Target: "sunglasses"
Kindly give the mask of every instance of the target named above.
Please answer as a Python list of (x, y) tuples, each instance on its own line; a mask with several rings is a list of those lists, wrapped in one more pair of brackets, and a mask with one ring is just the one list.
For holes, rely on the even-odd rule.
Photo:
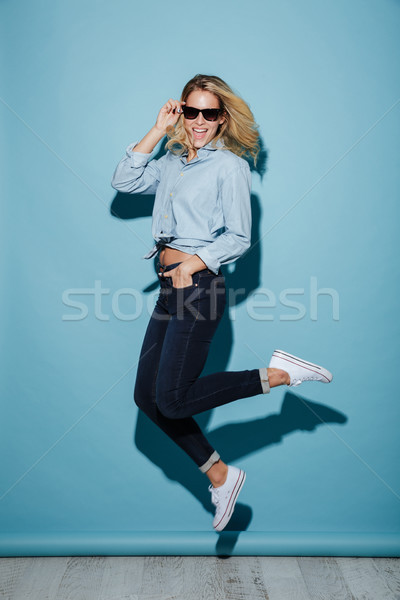
[(184, 117), (187, 119), (192, 120), (196, 119), (201, 112), (205, 120), (210, 121), (216, 121), (221, 112), (221, 108), (215, 108), (203, 109), (201, 110), (194, 107), (186, 106), (186, 105), (182, 107)]

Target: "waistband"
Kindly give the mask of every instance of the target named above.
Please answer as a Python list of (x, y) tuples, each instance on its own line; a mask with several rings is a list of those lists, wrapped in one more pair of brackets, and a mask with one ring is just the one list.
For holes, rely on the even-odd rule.
[[(163, 272), (173, 269), (183, 262), (184, 261), (181, 261), (167, 265), (164, 265), (159, 262), (161, 261), (158, 261), (157, 268), (158, 271)], [(208, 268), (204, 268), (203, 270), (196, 272), (198, 273), (207, 272), (214, 275), (215, 277), (215, 273), (209, 269)], [(222, 272), (220, 268), (217, 275), (222, 275)]]
[(158, 269), (162, 271), (163, 272), (173, 269), (183, 262), (184, 261), (181, 261), (167, 265), (164, 265), (159, 262), (158, 263)]

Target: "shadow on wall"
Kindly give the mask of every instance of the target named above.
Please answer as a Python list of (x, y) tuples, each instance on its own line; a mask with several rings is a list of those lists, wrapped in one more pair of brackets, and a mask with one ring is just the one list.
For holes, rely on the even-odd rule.
[[(227, 289), (231, 291), (228, 301), (230, 306), (239, 305), (245, 301), (250, 294), (260, 286), (261, 243), (254, 243), (259, 240), (260, 235), (261, 209), (259, 197), (255, 194), (251, 194), (252, 226), (251, 237), (252, 245), (249, 251), (235, 263), (233, 272), (228, 272), (227, 267), (222, 267)], [(202, 375), (226, 370), (233, 345), (233, 331), (232, 324), (229, 318), (228, 306), (218, 327), (218, 335), (214, 338)], [(113, 216), (120, 219), (134, 219), (152, 216), (155, 195), (137, 194), (126, 194), (118, 192), (111, 205), (110, 211)], [(251, 170), (258, 173), (262, 177), (267, 169), (267, 151), (260, 137), (260, 150), (257, 169), (251, 159), (247, 160)], [(145, 294), (151, 293), (160, 286), (157, 274), (158, 255), (153, 261), (154, 279), (141, 291)], [(202, 428), (206, 426), (211, 417), (212, 410), (199, 416), (198, 421)], [(160, 151), (153, 158), (158, 159), (165, 154), (165, 138), (160, 147)], [(150, 248), (146, 248), (140, 251), (140, 256)]]
[[(226, 462), (231, 463), (274, 444), (281, 443), (285, 436), (297, 431), (315, 431), (317, 427), (331, 423), (343, 424), (347, 422), (347, 418), (343, 413), (324, 405), (307, 400), (291, 392), (286, 392), (280, 413), (249, 421), (227, 424), (210, 431), (201, 426), (211, 444), (216, 447)], [(161, 469), (168, 478), (181, 484), (202, 504), (205, 510), (212, 512), (209, 494), (204, 477), (189, 458), (155, 425), (142, 412), (138, 411), (135, 439), (136, 446), (145, 456)], [(252, 512), (251, 507), (238, 503), (234, 514), (226, 529), (218, 536), (217, 555), (230, 555), (241, 532), (246, 530), (251, 522)], [(195, 419), (200, 424), (202, 415)]]
[[(314, 431), (318, 425), (329, 423), (344, 423), (348, 420), (345, 415), (328, 407), (304, 399), (287, 391), (280, 413), (251, 421), (229, 424), (207, 432), (212, 410), (196, 416), (196, 420), (209, 439), (228, 463), (282, 441), (284, 436), (295, 431)], [(139, 410), (134, 440), (138, 450), (162, 470), (169, 479), (177, 481), (195, 497), (207, 511), (212, 512), (210, 497), (204, 477), (189, 457)], [(223, 267), (227, 290), (231, 290), (229, 306), (240, 305), (260, 284), (261, 243), (258, 243), (261, 208), (258, 196), (252, 193), (252, 248), (236, 262), (232, 274)], [(233, 345), (233, 331), (227, 306), (214, 338), (202, 375), (226, 370)], [(121, 219), (134, 219), (152, 215), (154, 195), (124, 194), (118, 192), (111, 206), (111, 215)], [(231, 555), (241, 531), (247, 530), (252, 518), (252, 508), (238, 502), (233, 516), (226, 529), (218, 535), (216, 553), (221, 556)], [(266, 171), (267, 153), (260, 139), (261, 151), (257, 170), (249, 160), (250, 168), (262, 177)], [(150, 293), (159, 286), (156, 267), (158, 259), (156, 255), (154, 262), (154, 280), (143, 289), (143, 293)], [(154, 158), (159, 158), (165, 153), (163, 148)]]

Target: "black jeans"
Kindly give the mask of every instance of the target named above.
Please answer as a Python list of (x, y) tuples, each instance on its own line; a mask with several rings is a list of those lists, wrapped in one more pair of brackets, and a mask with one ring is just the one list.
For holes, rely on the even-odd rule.
[[(139, 361), (134, 393), (134, 399), (139, 408), (187, 453), (204, 473), (220, 457), (208, 442), (192, 416), (233, 401), (263, 393), (259, 369), (230, 372), (219, 372), (201, 377), (212, 339), (224, 312), (226, 301), (225, 278), (220, 271), (217, 276), (207, 268), (192, 275), (192, 284), (183, 288), (177, 288), (172, 285), (172, 279), (159, 274), (160, 292), (145, 334)], [(164, 266), (158, 263), (158, 271), (174, 269), (179, 263)]]

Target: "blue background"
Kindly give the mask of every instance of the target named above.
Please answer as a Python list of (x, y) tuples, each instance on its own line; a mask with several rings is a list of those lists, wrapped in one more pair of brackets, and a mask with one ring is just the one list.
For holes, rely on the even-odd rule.
[[(400, 3), (393, 0), (320, 2), (219, 0), (211, 5), (133, 1), (100, 2), (7, 0), (0, 7), (3, 56), (1, 71), (2, 253), (2, 391), (0, 524), (2, 554), (91, 553), (294, 553), (394, 554), (399, 551), (398, 265), (400, 91), (399, 50)], [(211, 530), (212, 513), (206, 479), (186, 457), (136, 409), (132, 395), (140, 346), (157, 291), (155, 264), (140, 258), (151, 248), (152, 197), (124, 196), (110, 188), (111, 176), (127, 145), (145, 135), (168, 97), (178, 98), (185, 82), (197, 73), (218, 74), (251, 104), (264, 144), (263, 173), (253, 172), (253, 248), (226, 273), (228, 287), (247, 290), (224, 316), (205, 371), (252, 369), (267, 365), (272, 351), (278, 347), (328, 367), (335, 375), (332, 385), (308, 384), (233, 403), (198, 417), (224, 459), (245, 469), (248, 477), (229, 531), (219, 536)], [(87, 316), (71, 304), (71, 299), (87, 306)], [(310, 285), (326, 291), (316, 297)], [(302, 314), (288, 300), (302, 303)]]

